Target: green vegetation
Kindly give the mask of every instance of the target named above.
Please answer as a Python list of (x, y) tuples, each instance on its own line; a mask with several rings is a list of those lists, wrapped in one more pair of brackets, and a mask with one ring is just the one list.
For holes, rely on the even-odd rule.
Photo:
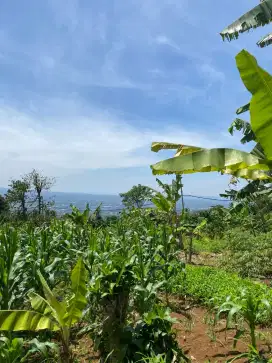
[[(244, 50), (236, 56), (237, 66), (244, 84), (252, 95), (250, 103), (238, 109), (237, 115), (250, 110), (250, 123), (236, 118), (229, 130), (232, 135), (235, 129), (243, 132), (242, 143), (253, 141), (257, 144), (250, 153), (231, 149), (206, 149), (195, 146), (157, 142), (152, 144), (152, 150), (171, 149), (177, 150), (175, 156), (151, 166), (153, 174), (176, 174), (170, 186), (157, 179), (161, 192), (142, 185), (135, 186), (127, 192), (120, 194), (126, 207), (118, 218), (102, 219), (100, 205), (92, 212), (87, 204), (84, 212), (71, 205), (71, 213), (61, 217), (55, 215), (51, 204), (43, 200), (43, 193), (52, 187), (54, 180), (42, 175), (35, 170), (18, 180), (11, 180), (6, 196), (0, 198), (0, 362), (48, 361), (68, 363), (82, 361), (75, 346), (82, 338), (90, 342), (89, 353), (97, 352), (101, 363), (133, 363), (140, 362), (179, 363), (190, 361), (173, 327), (176, 321), (171, 314), (174, 299), (178, 299), (179, 310), (186, 316), (195, 304), (204, 306), (212, 316), (214, 326), (222, 319), (226, 320), (225, 329), (235, 329), (234, 347), (242, 336), (249, 335), (247, 351), (235, 356), (232, 361), (245, 357), (248, 362), (271, 362), (271, 348), (267, 353), (259, 347), (257, 332), (261, 324), (271, 329), (272, 319), (272, 288), (255, 280), (262, 278), (271, 281), (272, 271), (271, 263), (272, 215), (271, 185), (272, 159), (272, 124), (271, 113), (272, 77), (258, 65), (254, 57)], [(217, 171), (232, 176), (230, 187), (223, 195), (231, 201), (230, 208), (216, 206), (205, 211), (190, 211), (184, 208), (182, 174)], [(232, 187), (238, 184), (238, 177), (251, 180), (245, 187), (238, 191)], [(196, 266), (204, 255), (213, 260), (212, 266)], [(223, 33), (230, 38), (237, 35), (237, 26)], [(254, 27), (269, 22), (270, 18), (263, 21), (254, 18)], [(152, 201), (154, 207), (145, 209), (146, 203)], [(270, 4), (271, 0), (265, 0), (260, 9)], [(182, 207), (178, 210), (179, 201)]]

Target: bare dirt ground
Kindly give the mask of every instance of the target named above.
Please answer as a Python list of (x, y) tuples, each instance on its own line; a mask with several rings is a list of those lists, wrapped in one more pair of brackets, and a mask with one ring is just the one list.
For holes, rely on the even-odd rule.
[[(215, 363), (223, 363), (241, 353), (246, 352), (249, 342), (248, 338), (243, 338), (238, 343), (235, 349), (233, 347), (233, 338), (235, 334), (234, 330), (226, 332), (224, 330), (225, 321), (220, 322), (214, 330), (209, 322), (206, 308), (196, 307), (187, 312), (191, 318), (189, 319), (182, 314), (178, 313), (172, 313), (172, 316), (177, 319), (177, 323), (173, 324), (176, 332), (178, 341), (180, 346), (193, 363), (204, 363), (208, 362)], [(86, 336), (79, 340), (77, 345), (74, 350), (76, 355), (77, 362), (85, 363), (90, 362), (99, 362), (99, 357), (98, 353), (93, 352), (93, 345), (91, 339)], [(258, 341), (258, 346), (267, 356), (271, 355), (272, 343), (272, 329), (260, 329), (261, 337)], [(236, 360), (241, 363), (246, 361), (246, 359)]]
[[(244, 338), (239, 341), (235, 349), (233, 347), (233, 338), (235, 334), (234, 330), (226, 332), (224, 331), (225, 321), (220, 322), (214, 329), (208, 322), (207, 310), (200, 307), (191, 309), (191, 320), (189, 320), (180, 314), (176, 313), (171, 314), (180, 321), (174, 325), (177, 332), (177, 338), (180, 345), (191, 360), (196, 363), (212, 362), (223, 363), (237, 355), (247, 351), (247, 347), (249, 343), (248, 338)], [(262, 339), (258, 341), (259, 349), (265, 352), (269, 355), (269, 351), (272, 346), (272, 330), (266, 329), (259, 330), (263, 335)], [(245, 362), (247, 359), (236, 361), (239, 362)]]

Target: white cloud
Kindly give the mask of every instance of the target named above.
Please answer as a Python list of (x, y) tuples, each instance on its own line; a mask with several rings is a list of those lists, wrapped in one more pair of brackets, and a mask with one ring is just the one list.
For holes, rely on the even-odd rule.
[(155, 38), (156, 43), (163, 45), (166, 45), (179, 52), (181, 51), (181, 48), (171, 39), (164, 35), (160, 35)]
[[(150, 127), (142, 128), (132, 125), (125, 120), (110, 113), (90, 110), (88, 114), (82, 115), (79, 105), (59, 101), (51, 102), (52, 112), (50, 117), (44, 116), (40, 123), (38, 113), (24, 113), (11, 108), (0, 106), (0, 185), (5, 186), (11, 177), (18, 177), (34, 168), (40, 169), (49, 175), (64, 176), (86, 170), (112, 168), (146, 166), (165, 156), (152, 153), (150, 147), (152, 141), (182, 142), (186, 144), (192, 144), (211, 147), (221, 147), (229, 143), (228, 137), (217, 137), (197, 131), (189, 131), (175, 125), (168, 124), (164, 127), (158, 127), (158, 131)], [(49, 103), (44, 107), (48, 107)]]

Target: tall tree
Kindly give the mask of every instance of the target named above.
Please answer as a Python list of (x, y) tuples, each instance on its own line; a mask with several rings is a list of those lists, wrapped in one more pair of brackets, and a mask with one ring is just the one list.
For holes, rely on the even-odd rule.
[(37, 204), (38, 214), (41, 214), (47, 205), (46, 203), (45, 205), (44, 199), (42, 193), (44, 191), (49, 191), (54, 184), (55, 182), (54, 178), (50, 178), (41, 174), (35, 169), (33, 169), (31, 173), (27, 174), (25, 178), (28, 182), (34, 192), (34, 199), (37, 200)]
[(9, 205), (10, 205), (11, 209), (20, 215), (22, 215), (24, 219), (25, 218), (27, 217), (27, 202), (29, 198), (30, 186), (29, 182), (27, 180), (23, 179), (24, 180), (11, 180), (10, 185), (9, 183), (9, 188), (6, 194), (6, 200)]
[(6, 213), (8, 210), (8, 204), (6, 199), (5, 196), (1, 195), (0, 196), (0, 215)]
[[(238, 38), (240, 33), (243, 33), (255, 28), (269, 24), (272, 20), (272, 0), (261, 0), (259, 4), (255, 7), (243, 15), (237, 20), (227, 27), (220, 33), (223, 39), (227, 39), (230, 41)], [(256, 43), (260, 47), (264, 47), (272, 43), (272, 33), (265, 36)]]
[(122, 202), (126, 207), (130, 208), (134, 207), (138, 208), (142, 208), (148, 201), (151, 201), (153, 194), (152, 190), (149, 187), (140, 184), (133, 186), (128, 192), (124, 193), (120, 193), (120, 197), (122, 198)]

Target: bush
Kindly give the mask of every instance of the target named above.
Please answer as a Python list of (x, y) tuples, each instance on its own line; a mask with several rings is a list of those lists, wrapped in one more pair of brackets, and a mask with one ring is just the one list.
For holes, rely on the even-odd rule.
[(236, 231), (228, 234), (227, 250), (228, 250), (227, 254), (222, 258), (221, 265), (225, 270), (237, 272), (242, 277), (272, 277), (272, 232), (260, 234), (254, 236), (247, 232)]

